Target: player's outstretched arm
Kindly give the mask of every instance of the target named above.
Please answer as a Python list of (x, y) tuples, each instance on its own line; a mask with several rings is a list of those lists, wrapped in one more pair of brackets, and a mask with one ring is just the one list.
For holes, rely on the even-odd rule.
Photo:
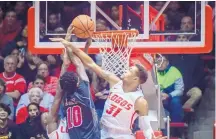
[(81, 79), (81, 80), (89, 82), (89, 79), (86, 73), (84, 66), (82, 62), (77, 56), (73, 54), (72, 49), (70, 47), (66, 47), (66, 49), (68, 53), (67, 52), (69, 59), (70, 57), (70, 61), (76, 66), (76, 70), (78, 75)]
[(73, 45), (67, 41), (61, 38), (50, 38), (51, 41), (59, 41), (66, 47), (70, 47), (75, 54), (80, 58), (84, 65), (85, 65), (90, 69), (94, 71), (97, 75), (109, 82), (110, 86), (111, 87), (120, 81), (120, 79), (115, 75), (104, 70), (93, 61), (86, 53), (81, 50), (77, 48)]
[[(50, 111), (48, 115), (48, 121), (47, 119), (48, 129), (48, 133), (52, 133), (54, 131), (58, 128), (58, 114), (63, 95), (62, 92), (59, 81), (58, 84), (56, 91), (56, 94), (54, 98), (54, 102), (53, 103)], [(61, 70), (60, 75), (61, 76), (65, 73), (68, 66), (68, 64), (66, 62), (68, 59), (66, 52), (64, 52), (63, 58), (63, 62)]]

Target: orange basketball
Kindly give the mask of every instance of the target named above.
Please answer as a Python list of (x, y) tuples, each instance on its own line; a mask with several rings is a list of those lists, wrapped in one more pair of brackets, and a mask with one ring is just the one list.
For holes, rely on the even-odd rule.
[(72, 22), (72, 24), (74, 28), (73, 32), (77, 37), (82, 38), (87, 38), (91, 37), (94, 31), (95, 25), (94, 21), (87, 15), (80, 15), (76, 17)]

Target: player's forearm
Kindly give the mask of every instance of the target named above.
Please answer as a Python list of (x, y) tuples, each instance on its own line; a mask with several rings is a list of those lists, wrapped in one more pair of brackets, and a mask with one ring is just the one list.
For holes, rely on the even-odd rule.
[(85, 81), (89, 81), (88, 77), (85, 70), (84, 66), (80, 59), (75, 55), (74, 55), (73, 59), (73, 63), (76, 65), (77, 69), (77, 73), (81, 79)]
[(54, 122), (58, 117), (58, 113), (60, 108), (61, 100), (62, 102), (62, 97), (60, 98), (55, 98), (51, 108), (50, 115), (51, 113), (51, 119), (52, 117)]
[(72, 45), (71, 43), (70, 46), (75, 54), (78, 56), (83, 63), (84, 64), (88, 67), (89, 67), (95, 63), (91, 58), (91, 57), (86, 54), (86, 53)]

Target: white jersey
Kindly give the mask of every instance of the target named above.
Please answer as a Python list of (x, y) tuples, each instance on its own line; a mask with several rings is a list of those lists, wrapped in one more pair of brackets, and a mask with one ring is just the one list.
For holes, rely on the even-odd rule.
[[(141, 89), (137, 89), (137, 91), (133, 92), (124, 93), (122, 85), (123, 83), (121, 80), (120, 82), (113, 86), (110, 90), (110, 94), (106, 101), (104, 108), (103, 114), (101, 119), (102, 133), (105, 132), (109, 134), (110, 136), (112, 133), (112, 137), (115, 137), (113, 136), (116, 132), (116, 135), (120, 135), (119, 134), (131, 136), (132, 134), (132, 127), (135, 120), (138, 116), (138, 115), (135, 110), (135, 102), (139, 97), (143, 97), (144, 96)], [(122, 137), (118, 138), (120, 139)], [(129, 137), (128, 137), (128, 138), (132, 139)], [(104, 137), (105, 138), (108, 136)]]
[(59, 124), (58, 129), (49, 134), (48, 135), (49, 139), (70, 139), (68, 132), (67, 127), (66, 119), (64, 118), (65, 119), (61, 119)]

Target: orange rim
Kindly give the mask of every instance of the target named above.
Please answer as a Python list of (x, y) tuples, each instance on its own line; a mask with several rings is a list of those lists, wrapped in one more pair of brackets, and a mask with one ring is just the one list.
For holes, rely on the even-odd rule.
[(105, 37), (110, 38), (114, 36), (126, 36), (131, 37), (138, 36), (139, 35), (139, 31), (137, 30), (114, 30), (112, 31), (100, 31), (94, 32), (92, 36), (93, 38), (97, 38), (99, 36), (107, 36)]

